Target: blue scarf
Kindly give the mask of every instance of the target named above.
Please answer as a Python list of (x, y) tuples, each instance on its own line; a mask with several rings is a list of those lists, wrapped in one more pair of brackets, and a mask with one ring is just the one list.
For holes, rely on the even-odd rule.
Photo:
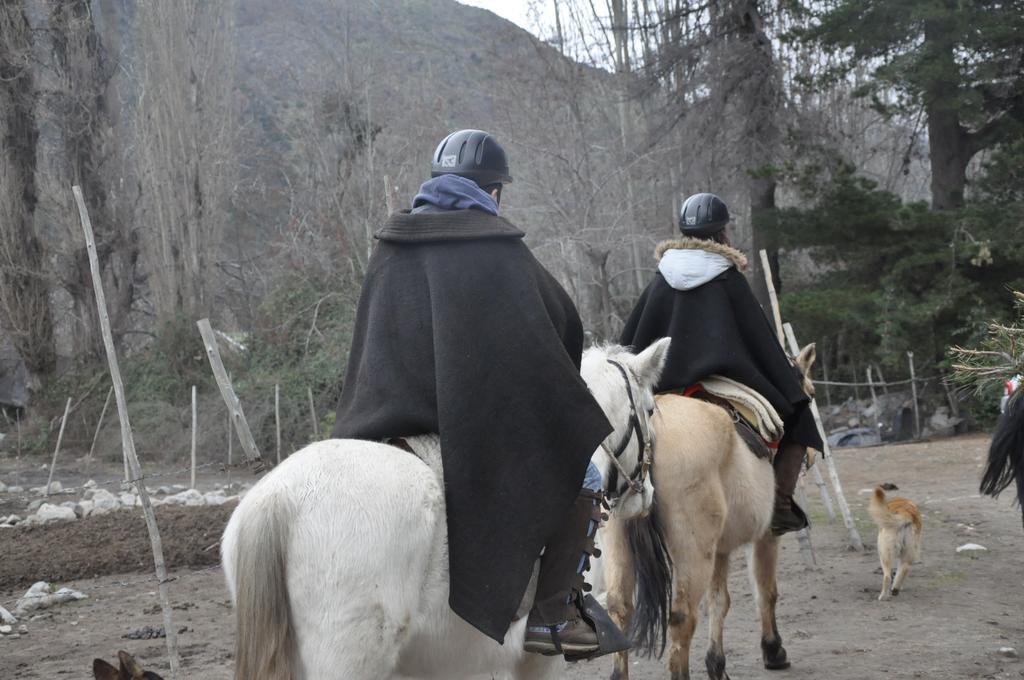
[(472, 180), (457, 175), (445, 174), (431, 179), (422, 184), (412, 203), (414, 209), (424, 204), (428, 204), (444, 210), (453, 210), (476, 209), (496, 216), (498, 212), (498, 205), (492, 196), (483, 190)]

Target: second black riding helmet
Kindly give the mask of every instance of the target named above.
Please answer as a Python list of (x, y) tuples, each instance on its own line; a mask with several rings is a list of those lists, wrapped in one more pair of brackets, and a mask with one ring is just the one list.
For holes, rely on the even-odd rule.
[(492, 135), (481, 130), (467, 129), (455, 132), (447, 136), (438, 146), (432, 159), (432, 177), (448, 174), (453, 174), (465, 177), (474, 181), (481, 186), (512, 183), (505, 151)]
[(709, 193), (698, 193), (687, 198), (683, 204), (679, 219), (679, 229), (686, 236), (704, 237), (720, 232), (731, 219), (727, 206), (717, 195)]

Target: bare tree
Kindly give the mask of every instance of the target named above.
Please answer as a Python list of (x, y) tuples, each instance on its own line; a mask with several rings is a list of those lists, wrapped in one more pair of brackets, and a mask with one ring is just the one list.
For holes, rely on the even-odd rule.
[(138, 147), (137, 165), (143, 193), (144, 254), (148, 263), (149, 283), (157, 324), (168, 324), (180, 316), (195, 317), (208, 314), (212, 305), (211, 279), (227, 216), (233, 177), (233, 142), (236, 122), (234, 98), (234, 2), (140, 0), (137, 16), (140, 62), (136, 124)]
[(9, 334), (30, 370), (35, 374), (43, 374), (53, 369), (56, 360), (45, 251), (34, 223), (35, 210), (38, 200), (35, 177), (38, 131), (35, 116), (37, 96), (31, 65), (32, 38), (29, 22), (21, 2), (0, 2), (0, 327)]
[[(55, 74), (54, 90), (48, 98), (49, 115), (53, 116), (63, 142), (63, 175), (59, 186), (82, 185), (94, 223), (99, 259), (115, 342), (119, 342), (127, 327), (135, 292), (139, 247), (132, 221), (132, 184), (126, 177), (123, 141), (126, 133), (121, 123), (121, 98), (115, 78), (120, 44), (117, 4), (108, 1), (103, 3), (105, 33), (100, 34), (90, 0), (49, 0), (49, 23)], [(74, 355), (99, 358), (103, 356), (103, 343), (92, 288), (87, 251), (78, 231), (70, 227), (67, 237), (61, 276), (72, 301)], [(63, 190), (61, 205), (70, 216), (74, 211), (69, 194)], [(74, 219), (65, 222), (73, 226)]]

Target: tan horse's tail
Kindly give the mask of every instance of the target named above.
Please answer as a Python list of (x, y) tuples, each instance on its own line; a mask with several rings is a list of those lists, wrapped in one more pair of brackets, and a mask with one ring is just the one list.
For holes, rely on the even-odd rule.
[(236, 613), (235, 680), (293, 680), (297, 677), (296, 649), (291, 619), (286, 577), (286, 553), (290, 531), (291, 507), (282, 494), (273, 492), (258, 500), (239, 524), (234, 545), (234, 580), (236, 590), (235, 609)]

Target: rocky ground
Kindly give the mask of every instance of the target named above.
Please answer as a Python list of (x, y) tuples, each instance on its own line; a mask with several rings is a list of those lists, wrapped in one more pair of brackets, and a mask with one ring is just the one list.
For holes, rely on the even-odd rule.
[[(793, 666), (789, 671), (771, 673), (760, 667), (756, 615), (742, 555), (737, 557), (731, 582), (733, 606), (727, 625), (728, 670), (732, 678), (860, 680), (882, 678), (925, 678), (943, 680), (1024, 679), (1024, 567), (1024, 538), (1019, 511), (1007, 502), (977, 497), (977, 479), (988, 442), (984, 437), (970, 436), (925, 443), (840, 451), (836, 458), (864, 541), (873, 545), (874, 531), (866, 514), (866, 489), (883, 480), (897, 483), (901, 494), (918, 501), (924, 514), (924, 553), (899, 597), (885, 603), (876, 600), (881, 578), (875, 552), (849, 553), (843, 524), (828, 522), (818, 498), (812, 496), (810, 507), (818, 568), (806, 569), (792, 537), (783, 543), (779, 622)], [(126, 649), (158, 673), (167, 668), (163, 639), (148, 639), (162, 624), (143, 523), (137, 508), (131, 507), (76, 519), (0, 528), (0, 605), (13, 611), (29, 584), (48, 579), (55, 590), (66, 585), (87, 597), (26, 614), (4, 634), (0, 625), (0, 678), (86, 678), (94, 656), (113, 660), (118, 649)], [(232, 619), (228, 597), (216, 563), (216, 540), (233, 504), (194, 507), (166, 505), (157, 509), (174, 581), (171, 589), (186, 678), (231, 678)], [(0, 493), (0, 516), (25, 513), (31, 487), (45, 484), (45, 471), (21, 461), (0, 460), (0, 480), (26, 489), (19, 494)], [(609, 677), (611, 661), (603, 660), (559, 668), (554, 677), (573, 679)], [(58, 475), (64, 486), (79, 489), (89, 479), (117, 478), (116, 470), (70, 470)], [(631, 678), (642, 680), (669, 677), (663, 660), (631, 660)], [(693, 677), (704, 677), (703, 650), (707, 637), (702, 629), (695, 643)], [(208, 474), (196, 485), (208, 493), (224, 482), (223, 475)], [(968, 542), (986, 547), (985, 551), (955, 551)], [(164, 477), (159, 484), (183, 483), (185, 477)], [(80, 494), (68, 494), (61, 502), (83, 500)]]

